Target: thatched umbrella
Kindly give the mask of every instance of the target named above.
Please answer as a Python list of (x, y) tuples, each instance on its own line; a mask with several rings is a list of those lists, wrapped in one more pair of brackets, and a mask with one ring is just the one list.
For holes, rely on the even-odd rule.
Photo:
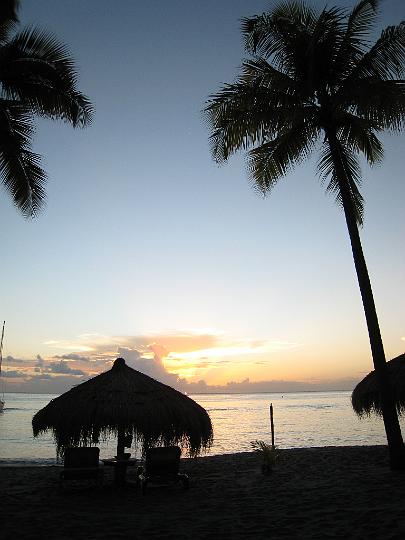
[[(352, 406), (355, 412), (360, 416), (369, 415), (374, 412), (382, 416), (382, 412), (378, 381), (374, 369), (354, 388), (352, 395)], [(387, 362), (387, 365), (392, 391), (394, 395), (394, 400), (399, 415), (405, 413), (405, 353)]]
[(187, 449), (190, 455), (195, 455), (211, 445), (213, 434), (211, 420), (204, 408), (182, 393), (142, 373), (127, 366), (124, 359), (118, 358), (111, 369), (75, 387), (53, 400), (45, 407), (36, 413), (32, 421), (34, 437), (48, 430), (52, 430), (57, 447), (57, 454), (62, 456), (66, 447), (96, 444), (111, 434), (118, 435), (117, 456), (124, 456), (124, 446), (130, 446), (125, 439), (133, 437), (142, 443), (144, 449), (157, 444), (170, 445), (179, 444)]

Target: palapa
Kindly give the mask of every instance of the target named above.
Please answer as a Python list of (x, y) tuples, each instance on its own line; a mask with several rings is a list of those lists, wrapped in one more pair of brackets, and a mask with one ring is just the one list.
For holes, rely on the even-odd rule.
[(142, 444), (143, 449), (157, 445), (179, 445), (185, 448), (190, 455), (196, 455), (211, 445), (213, 434), (211, 420), (206, 410), (186, 395), (126, 365), (125, 360), (118, 357), (111, 369), (73, 388), (55, 399), (34, 415), (32, 422), (34, 437), (51, 429), (56, 443), (58, 456), (62, 456), (66, 447), (95, 444), (111, 435), (118, 435), (117, 455), (121, 455), (128, 444), (124, 443), (126, 437), (132, 437)]
[[(352, 406), (355, 412), (360, 416), (369, 415), (373, 412), (382, 415), (379, 387), (378, 380), (374, 369), (361, 381), (357, 385), (353, 391), (352, 396)], [(405, 414), (405, 353), (387, 362), (387, 366), (391, 387), (394, 397), (394, 401), (399, 415)]]

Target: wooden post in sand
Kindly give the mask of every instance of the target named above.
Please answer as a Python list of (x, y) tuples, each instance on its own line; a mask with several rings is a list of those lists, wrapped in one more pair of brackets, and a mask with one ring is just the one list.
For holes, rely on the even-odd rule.
[(272, 443), (272, 447), (273, 449), (275, 445), (274, 436), (274, 430), (273, 411), (273, 405), (271, 402), (270, 407), (270, 419), (271, 435)]

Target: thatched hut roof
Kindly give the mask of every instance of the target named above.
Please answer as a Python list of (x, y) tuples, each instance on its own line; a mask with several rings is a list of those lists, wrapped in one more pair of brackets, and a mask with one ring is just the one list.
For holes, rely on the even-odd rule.
[(58, 455), (63, 455), (65, 447), (96, 444), (109, 435), (123, 433), (133, 436), (136, 440), (141, 442), (144, 448), (158, 444), (168, 445), (177, 444), (185, 447), (192, 456), (211, 445), (213, 434), (211, 420), (204, 408), (182, 393), (126, 365), (124, 359), (118, 358), (111, 369), (75, 387), (53, 400), (33, 417), (32, 422), (34, 437), (48, 430), (52, 431), (57, 447)]
[[(359, 416), (368, 415), (374, 412), (380, 415), (382, 414), (377, 376), (373, 370), (354, 388), (352, 395), (352, 406), (354, 410)], [(387, 362), (387, 366), (395, 403), (399, 415), (405, 413), (405, 353)]]

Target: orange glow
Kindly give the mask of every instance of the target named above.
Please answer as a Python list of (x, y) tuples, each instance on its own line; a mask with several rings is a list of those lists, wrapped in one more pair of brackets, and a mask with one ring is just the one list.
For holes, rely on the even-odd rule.
[(320, 347), (318, 343), (297, 343), (278, 340), (252, 339), (231, 339), (219, 331), (210, 335), (180, 332), (167, 335), (121, 336), (112, 337), (96, 334), (82, 335), (72, 341), (48, 340), (47, 347), (55, 352), (51, 355), (29, 360), (18, 360), (12, 365), (4, 364), (4, 370), (11, 373), (6, 377), (10, 385), (36, 379), (66, 379), (67, 383), (75, 384), (88, 377), (109, 369), (116, 355), (124, 355), (130, 366), (170, 382), (170, 373), (190, 382), (203, 381), (207, 384), (225, 386), (231, 382), (239, 383), (248, 379), (252, 383), (261, 381), (320, 382), (347, 378), (360, 379), (371, 370), (370, 356), (366, 348), (345, 348), (340, 342), (338, 347)]

